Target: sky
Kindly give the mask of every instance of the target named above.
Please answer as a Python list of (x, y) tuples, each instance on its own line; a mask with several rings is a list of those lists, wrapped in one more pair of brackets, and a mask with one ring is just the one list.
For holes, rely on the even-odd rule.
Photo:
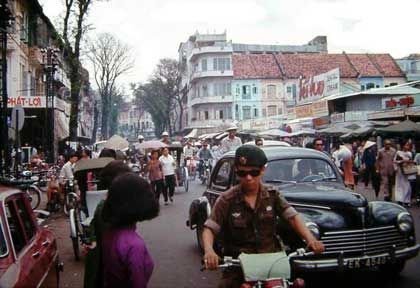
[[(94, 28), (88, 37), (93, 37), (98, 33), (106, 32), (111, 33), (130, 46), (135, 57), (135, 66), (131, 73), (122, 77), (119, 83), (127, 87), (130, 82), (145, 82), (153, 71), (159, 59), (167, 57), (178, 59), (178, 45), (197, 31), (201, 33), (220, 33), (227, 32), (227, 38), (235, 43), (260, 44), (297, 45), (305, 44), (318, 35), (326, 35), (328, 39), (328, 49), (330, 53), (338, 52), (389, 53), (395, 58), (404, 57), (411, 53), (420, 53), (419, 22), (420, 1), (416, 0), (393, 1), (387, 0), (146, 0), (109, 0), (93, 2), (88, 20)], [(63, 0), (38, 0), (44, 8), (44, 13), (55, 23), (60, 20), (60, 15), (64, 9)]]

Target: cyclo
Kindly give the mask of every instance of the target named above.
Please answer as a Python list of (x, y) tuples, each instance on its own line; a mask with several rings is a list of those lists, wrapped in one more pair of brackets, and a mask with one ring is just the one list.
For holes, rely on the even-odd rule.
[(74, 168), (74, 186), (77, 197), (73, 204), (69, 209), (70, 231), (70, 236), (72, 243), (74, 255), (76, 261), (80, 260), (80, 244), (89, 244), (89, 238), (90, 234), (89, 227), (94, 215), (95, 209), (100, 201), (106, 198), (107, 190), (98, 190), (100, 183), (99, 176), (101, 171), (106, 165), (114, 160), (113, 158), (98, 158), (96, 159), (83, 159), (77, 162)]
[(176, 174), (177, 182), (179, 187), (184, 187), (185, 192), (188, 192), (189, 188), (189, 178), (188, 167), (183, 164), (185, 164), (183, 152), (183, 147), (181, 143), (179, 142), (173, 142), (172, 144), (168, 145), (167, 149), (168, 148), (170, 153), (174, 159), (176, 163), (175, 176)]

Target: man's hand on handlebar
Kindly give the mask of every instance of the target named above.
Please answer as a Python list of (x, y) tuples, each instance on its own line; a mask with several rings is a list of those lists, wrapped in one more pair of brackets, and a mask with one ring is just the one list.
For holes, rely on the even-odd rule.
[(205, 252), (204, 257), (204, 261), (205, 269), (211, 270), (215, 270), (218, 268), (219, 262), (219, 257), (212, 248), (210, 250)]

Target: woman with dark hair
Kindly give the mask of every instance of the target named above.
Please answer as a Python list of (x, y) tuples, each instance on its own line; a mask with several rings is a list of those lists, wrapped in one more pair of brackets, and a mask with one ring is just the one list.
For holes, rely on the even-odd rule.
[(394, 158), (394, 163), (396, 167), (395, 192), (395, 201), (402, 205), (406, 206), (410, 206), (411, 198), (411, 189), (409, 181), (408, 176), (403, 173), (402, 166), (408, 163), (413, 163), (413, 158), (411, 150), (411, 145), (409, 141), (405, 141), (402, 146), (402, 150), (397, 151)]
[(116, 159), (117, 155), (115, 150), (106, 148), (105, 148), (100, 152), (99, 157), (99, 158), (108, 157)]
[[(107, 227), (107, 223), (103, 220), (102, 213), (105, 200), (102, 200), (97, 206), (92, 220), (89, 227), (89, 245), (85, 245), (85, 249), (87, 253), (85, 261), (84, 286), (85, 288), (92, 287), (103, 287), (102, 254), (101, 246), (102, 236)], [(99, 190), (108, 190), (114, 178), (121, 174), (130, 172), (131, 170), (129, 166), (128, 166), (122, 161), (115, 160), (106, 165), (102, 170), (99, 177), (100, 181), (98, 187)]]
[(102, 251), (108, 256), (103, 258), (104, 276), (104, 287), (146, 287), (152, 273), (154, 265), (151, 257), (141, 236), (136, 233), (136, 223), (141, 221), (153, 219), (159, 214), (159, 206), (153, 194), (150, 184), (144, 179), (133, 173), (126, 173), (115, 178), (110, 187), (107, 200), (105, 202), (103, 213), (104, 220), (111, 225), (104, 233), (102, 241)]
[(146, 168), (146, 170), (149, 174), (149, 179), (155, 195), (157, 202), (159, 203), (160, 198), (160, 194), (162, 193), (164, 194), (164, 199), (166, 203), (168, 200), (167, 193), (163, 193), (164, 185), (162, 166), (162, 165), (159, 160), (159, 151), (154, 149), (151, 153), (151, 160), (147, 163)]

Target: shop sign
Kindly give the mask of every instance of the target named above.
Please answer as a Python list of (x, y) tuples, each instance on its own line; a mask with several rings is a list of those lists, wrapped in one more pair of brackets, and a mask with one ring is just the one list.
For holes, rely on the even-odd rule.
[(301, 118), (312, 117), (313, 115), (312, 108), (312, 104), (308, 104), (306, 105), (296, 106), (295, 110), (296, 112), (296, 118)]
[(329, 116), (325, 116), (323, 117), (315, 118), (311, 121), (313, 121), (313, 125), (314, 129), (321, 129), (327, 127), (330, 121), (330, 120)]
[(329, 115), (328, 104), (329, 103), (325, 100), (322, 100), (312, 103), (312, 112), (314, 117), (320, 117)]
[(372, 111), (347, 111), (349, 112), (345, 112), (345, 121), (363, 121), (368, 120), (368, 114), (374, 112)]
[(8, 97), (8, 101), (7, 102), (8, 108), (13, 108), (17, 106), (19, 106), (23, 108), (45, 108), (46, 106), (46, 98), (43, 96), (29, 97), (20, 96), (16, 97)]
[(405, 107), (416, 106), (420, 105), (420, 94), (415, 94), (417, 95), (408, 95), (404, 96), (392, 97), (383, 98), (382, 101), (382, 109), (391, 109)]
[(264, 120), (253, 120), (251, 126), (253, 130), (266, 130), (267, 124), (266, 126), (267, 122)]
[(306, 103), (315, 101), (327, 96), (333, 95), (339, 93), (339, 85), (340, 79), (339, 68), (337, 68), (324, 73), (304, 79), (300, 79), (299, 86), (299, 94), (296, 100), (298, 105)]
[(402, 109), (395, 109), (397, 110), (379, 112), (369, 113), (368, 116), (368, 120), (380, 119), (389, 118), (393, 118), (404, 117), (404, 110)]
[(288, 107), (287, 110), (287, 118), (288, 120), (292, 120), (296, 118), (296, 108), (294, 107)]
[(334, 113), (336, 114), (331, 114), (330, 119), (332, 124), (337, 123), (341, 123), (345, 121), (345, 113)]
[(406, 115), (413, 116), (420, 116), (420, 106), (416, 107), (411, 107), (406, 110)]

